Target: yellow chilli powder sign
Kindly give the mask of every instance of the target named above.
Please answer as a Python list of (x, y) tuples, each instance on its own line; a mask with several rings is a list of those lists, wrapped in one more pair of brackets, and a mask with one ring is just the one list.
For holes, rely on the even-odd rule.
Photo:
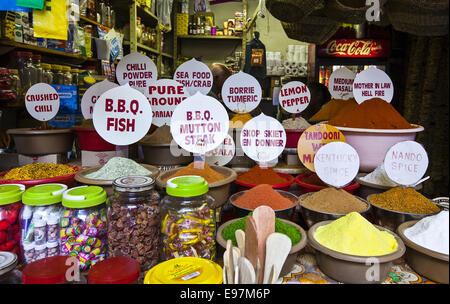
[(315, 172), (314, 165), (314, 157), (317, 151), (323, 146), (328, 143), (338, 141), (342, 142), (346, 142), (344, 135), (335, 127), (327, 124), (320, 123), (310, 127), (304, 131), (299, 139), (297, 147), (298, 155), (300, 160), (305, 167), (311, 171)]

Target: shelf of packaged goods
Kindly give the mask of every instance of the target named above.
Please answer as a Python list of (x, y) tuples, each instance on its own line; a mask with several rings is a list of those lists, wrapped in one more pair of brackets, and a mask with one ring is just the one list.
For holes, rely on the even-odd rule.
[(210, 39), (215, 40), (213, 39), (222, 40), (242, 40), (242, 37), (238, 36), (221, 36), (203, 35), (178, 35), (177, 37), (180, 39)]
[(108, 30), (110, 30), (110, 28), (103, 25), (95, 21), (83, 16), (79, 16), (80, 18), (80, 20), (84, 21), (93, 25), (100, 26), (107, 29)]
[(137, 8), (141, 10), (151, 17), (152, 18), (158, 22), (158, 17), (152, 13), (149, 9), (140, 5), (139, 3), (135, 2)]
[[(155, 49), (140, 43), (138, 43), (136, 44), (138, 49), (142, 49), (153, 53), (157, 55), (161, 54)], [(130, 45), (130, 41), (126, 40), (124, 40), (123, 43), (125, 45)]]
[(0, 39), (0, 46), (4, 46), (16, 48), (24, 49), (28, 50), (45, 54), (55, 55), (76, 59), (82, 61), (96, 61), (99, 59), (95, 58), (91, 58), (84, 56), (79, 55), (66, 52), (47, 48), (39, 47), (40, 46), (31, 45), (5, 39)]

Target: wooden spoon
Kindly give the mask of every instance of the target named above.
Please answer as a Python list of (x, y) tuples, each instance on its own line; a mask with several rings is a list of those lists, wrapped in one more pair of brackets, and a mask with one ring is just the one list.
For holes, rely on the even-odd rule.
[(254, 269), (258, 268), (257, 267), (258, 255), (258, 241), (256, 229), (256, 225), (255, 221), (252, 216), (247, 216), (246, 220), (245, 243), (245, 256), (251, 263)]
[(238, 283), (241, 284), (255, 284), (256, 278), (255, 270), (252, 265), (250, 261), (246, 258), (245, 257), (241, 257), (238, 259), (239, 277)]
[(235, 235), (238, 247), (240, 250), (241, 256), (245, 256), (245, 232), (241, 229), (239, 229), (235, 231)]
[(226, 252), (227, 266), (227, 278), (228, 284), (233, 284), (234, 282), (234, 267), (233, 250), (232, 241), (228, 239), (226, 247)]
[[(275, 282), (278, 277), (286, 259), (292, 247), (292, 243), (289, 237), (281, 233), (273, 233), (269, 235), (266, 241), (266, 252), (264, 278), (263, 282), (267, 283), (271, 283), (272, 279), (273, 281), (275, 276)], [(274, 265), (274, 272), (273, 277), (270, 277), (270, 271)]]
[[(263, 283), (265, 269), (266, 245), (266, 240), (270, 234), (275, 233), (275, 213), (273, 209), (267, 206), (263, 205), (256, 208), (253, 212), (252, 216), (254, 219), (256, 224), (258, 243), (258, 257), (261, 263), (261, 272), (258, 278), (258, 282), (259, 284)], [(270, 268), (267, 270), (270, 271)]]

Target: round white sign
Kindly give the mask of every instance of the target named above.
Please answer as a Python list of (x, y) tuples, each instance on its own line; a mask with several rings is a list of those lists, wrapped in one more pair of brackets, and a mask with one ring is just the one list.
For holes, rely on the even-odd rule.
[(346, 67), (342, 67), (332, 72), (331, 77), (330, 75), (329, 81), (328, 88), (331, 95), (334, 99), (340, 99), (347, 100), (353, 97), (353, 85), (356, 75), (357, 74)]
[(119, 86), (115, 83), (112, 83), (106, 79), (97, 83), (88, 88), (84, 94), (81, 101), (81, 109), (84, 119), (92, 119), (93, 110), (96, 102), (101, 95), (105, 92)]
[(93, 115), (93, 123), (95, 129), (103, 139), (114, 145), (130, 145), (142, 139), (147, 133), (150, 128), (152, 120), (152, 110), (147, 98), (142, 93), (126, 84), (112, 89), (102, 94), (95, 104)]
[(146, 95), (152, 107), (153, 115), (153, 124), (159, 127), (165, 124), (170, 124), (171, 119), (173, 112), (178, 104), (179, 104), (189, 96), (185, 90), (184, 86), (180, 83), (174, 80), (170, 79), (160, 79), (146, 89)]
[(44, 83), (37, 83), (29, 88), (25, 96), (25, 105), (28, 112), (31, 116), (37, 120), (42, 121), (48, 121), (55, 117), (58, 112), (60, 105), (60, 100), (58, 92), (54, 88), (48, 84)]
[(379, 98), (384, 100), (389, 103), (391, 102), (394, 94), (394, 89), (392, 81), (388, 75), (383, 71), (375, 67), (371, 67), (367, 69), (362, 71), (356, 75), (353, 84), (353, 94), (356, 101), (360, 104), (365, 101), (374, 98)]
[(321, 147), (314, 156), (314, 166), (317, 176), (326, 184), (339, 188), (343, 187), (352, 182), (358, 173), (360, 162), (358, 154), (354, 148), (345, 142), (331, 142)]
[(414, 184), (422, 178), (426, 172), (429, 162), (428, 156), (426, 151), (421, 144), (414, 141), (404, 141), (396, 144), (391, 147), (386, 154), (384, 161), (384, 166), (386, 173), (390, 179), (398, 184), (408, 186)]
[(235, 144), (232, 137), (228, 134), (222, 143), (216, 148), (206, 153), (206, 162), (210, 165), (223, 166), (229, 163), (233, 158), (235, 154)]
[(146, 88), (157, 80), (157, 68), (154, 62), (150, 58), (143, 54), (137, 52), (133, 52), (125, 56), (118, 64), (116, 70), (116, 78), (120, 85), (130, 84), (130, 87), (137, 89), (144, 94)]
[(207, 96), (197, 92), (195, 95), (189, 97), (179, 104), (173, 112), (170, 125), (172, 135), (175, 141), (184, 149), (193, 153), (203, 154), (218, 147), (223, 141), (227, 135), (229, 127), (229, 118), (225, 107), (213, 97)]
[(221, 93), (222, 93), (222, 98), (225, 104), (231, 111), (242, 114), (251, 112), (259, 105), (262, 95), (262, 90), (260, 85), (256, 78), (249, 74), (248, 74), (241, 71), (227, 78), (223, 85)]
[(243, 151), (249, 158), (262, 163), (271, 161), (278, 157), (284, 150), (286, 143), (286, 134), (285, 130), (279, 121), (274, 118), (267, 116), (262, 113), (248, 121), (243, 127), (241, 132), (240, 141)]
[(186, 90), (190, 96), (194, 95), (195, 93), (199, 92), (205, 95), (208, 94), (212, 87), (213, 83), (213, 76), (211, 71), (207, 65), (194, 59), (192, 59), (180, 65), (175, 71), (173, 79), (183, 84)]
[(279, 102), (283, 109), (290, 113), (300, 113), (306, 109), (310, 103), (311, 97), (310, 91), (306, 85), (299, 81), (291, 81), (283, 86), (280, 91), (279, 96)]

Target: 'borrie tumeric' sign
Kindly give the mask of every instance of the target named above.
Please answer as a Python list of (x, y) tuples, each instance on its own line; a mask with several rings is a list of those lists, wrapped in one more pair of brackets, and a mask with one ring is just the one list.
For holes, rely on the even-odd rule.
[(365, 39), (332, 39), (319, 46), (318, 51), (318, 57), (345, 57), (358, 58), (356, 57), (365, 58), (389, 57), (390, 53), (390, 42), (387, 40)]

